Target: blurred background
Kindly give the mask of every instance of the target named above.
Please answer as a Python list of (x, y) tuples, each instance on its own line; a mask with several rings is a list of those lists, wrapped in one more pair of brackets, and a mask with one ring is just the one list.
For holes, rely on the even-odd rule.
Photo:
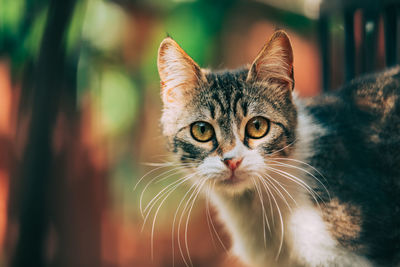
[[(146, 163), (162, 163), (170, 160), (159, 126), (160, 113), (159, 80), (156, 63), (158, 45), (167, 34), (173, 37), (200, 66), (214, 69), (233, 68), (252, 62), (264, 43), (277, 27), (289, 33), (293, 44), (296, 90), (301, 97), (309, 97), (338, 87), (345, 82), (363, 73), (381, 69), (399, 63), (399, 1), (291, 0), (216, 1), (208, 0), (79, 0), (0, 0), (0, 266), (185, 266), (190, 263), (186, 252), (184, 225), (179, 232), (173, 218), (188, 188), (180, 185), (163, 203), (164, 197), (151, 199), (182, 175), (179, 170)], [(213, 210), (200, 195), (190, 215), (187, 238), (192, 266), (241, 266), (224, 251), (231, 245), (229, 239), (216, 218)], [(146, 224), (140, 210), (141, 194), (143, 208), (150, 202)], [(182, 247), (184, 260), (179, 250), (178, 239)], [(157, 218), (153, 230), (153, 219), (156, 214)], [(184, 215), (182, 225), (187, 222)]]

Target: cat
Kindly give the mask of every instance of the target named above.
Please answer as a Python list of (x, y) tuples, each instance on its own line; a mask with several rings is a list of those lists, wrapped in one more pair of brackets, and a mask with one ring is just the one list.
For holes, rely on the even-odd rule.
[(161, 83), (161, 94), (163, 105), (161, 121), (163, 132), (173, 153), (192, 175), (187, 179), (202, 192), (208, 187), (208, 196), (218, 212), (218, 216), (232, 239), (231, 252), (247, 266), (400, 266), (400, 66), (354, 80), (340, 89), (307, 99), (300, 99), (294, 92), (293, 52), (289, 37), (284, 31), (278, 30), (265, 44), (251, 65), (234, 70), (212, 71), (200, 68), (171, 37), (165, 38), (160, 45), (157, 62)]

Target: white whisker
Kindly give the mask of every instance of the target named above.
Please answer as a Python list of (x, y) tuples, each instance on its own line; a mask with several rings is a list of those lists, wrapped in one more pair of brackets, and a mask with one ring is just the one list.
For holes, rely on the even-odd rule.
[(295, 204), (297, 207), (298, 205), (296, 201), (293, 197), (285, 188), (282, 184), (283, 183), (281, 183), (275, 179), (270, 175), (267, 172), (266, 174), (270, 180), (271, 183), (275, 182), (276, 184), (280, 186), (280, 189), (281, 187), (283, 191), (284, 189), (284, 191), (291, 199)]
[(143, 215), (143, 207), (142, 209), (143, 197), (145, 192), (151, 183), (155, 180), (162, 176), (172, 172), (176, 171), (176, 172), (169, 175), (166, 177), (170, 177), (174, 175), (179, 173), (181, 169), (183, 169), (186, 167), (177, 167), (170, 170), (164, 172), (151, 179), (145, 186), (142, 191), (139, 200), (139, 206), (142, 217)]
[(141, 177), (135, 185), (133, 189), (133, 191), (135, 191), (137, 187), (144, 178), (150, 174), (160, 169), (165, 168), (170, 166), (161, 166), (157, 168), (151, 170)]
[(186, 262), (186, 258), (184, 255), (183, 249), (180, 242), (180, 231), (183, 218), (187, 209), (195, 195), (196, 195), (201, 184), (196, 184), (195, 182), (195, 187), (187, 201), (182, 211), (178, 224), (177, 234), (178, 242), (178, 247), (182, 257), (187, 267), (188, 265), (193, 266), (193, 264), (191, 260), (190, 255), (188, 255), (188, 260), (190, 263), (189, 265), (187, 261)]
[[(292, 161), (294, 162), (303, 164), (312, 169), (319, 175), (327, 182), (327, 180), (323, 174), (317, 169), (311, 165), (303, 161), (297, 159), (289, 158), (278, 158), (274, 157), (273, 159), (280, 160), (287, 160)], [(281, 161), (280, 163), (282, 163)]]
[(191, 166), (189, 165), (197, 166), (200, 161), (196, 162), (197, 161), (193, 162), (184, 163), (168, 162), (142, 162), (139, 164), (146, 166), (150, 166), (157, 167), (161, 166), (161, 167), (178, 166), (187, 166), (185, 165)]
[(330, 195), (328, 190), (324, 183), (313, 174), (307, 170), (297, 166), (281, 162), (272, 160), (268, 160), (274, 163), (270, 164), (272, 163), (268, 163), (269, 166), (278, 166), (292, 168), (302, 171), (306, 173), (311, 177), (315, 179), (324, 189), (328, 195), (328, 196), (330, 200)]
[(211, 185), (209, 185), (207, 189), (205, 195), (206, 193), (206, 217), (208, 229), (211, 237), (214, 248), (217, 248), (215, 239), (213, 234), (214, 234), (211, 229), (211, 219), (209, 203), (210, 193), (211, 189)]
[(267, 167), (267, 169), (271, 170), (271, 171), (276, 173), (290, 180), (299, 185), (307, 191), (313, 198), (318, 206), (319, 206), (319, 203), (318, 202), (317, 197), (321, 199), (322, 202), (324, 200), (307, 184), (303, 181), (297, 177), (287, 172), (277, 169), (271, 167)]
[(272, 189), (276, 192), (277, 192), (280, 197), (285, 203), (289, 210), (291, 211), (291, 207), (282, 193), (268, 178), (269, 177), (262, 177), (263, 179), (267, 184), (267, 185), (271, 185)]
[(173, 182), (166, 186), (151, 199), (143, 210), (143, 214), (144, 212), (145, 214), (151, 204), (152, 206), (152, 203), (157, 201), (157, 199), (160, 195), (161, 198), (166, 192), (165, 193), (166, 189), (168, 193), (169, 190), (168, 189), (172, 186), (173, 186), (181, 181), (186, 179), (188, 176), (192, 176), (194, 174), (189, 174)]
[[(171, 189), (170, 189), (168, 193), (161, 202), (158, 207), (155, 213), (152, 224), (151, 233), (151, 259), (153, 259), (154, 245), (154, 234), (155, 222), (160, 209), (163, 204), (171, 193), (178, 187), (185, 182), (192, 178), (195, 174), (193, 174), (193, 175), (185, 179)], [(144, 226), (150, 213), (151, 209), (150, 209), (147, 214), (144, 221), (143, 226)]]
[(280, 152), (294, 144), (297, 140), (297, 138), (295, 139), (290, 143), (282, 148), (267, 155), (270, 156), (274, 155)]
[(188, 226), (190, 218), (191, 213), (195, 203), (198, 196), (201, 191), (202, 188), (207, 181), (207, 179), (205, 179), (203, 183), (199, 185), (197, 192), (193, 199), (188, 212), (185, 227), (185, 244), (186, 250), (189, 260), (193, 266), (191, 259), (189, 249), (187, 236), (188, 234)]
[(259, 179), (263, 185), (266, 190), (269, 191), (277, 209), (278, 215), (279, 215), (281, 230), (281, 235), (279, 247), (275, 260), (277, 260), (279, 256), (283, 246), (284, 234), (284, 227), (282, 214), (277, 201), (275, 197), (271, 191), (270, 190), (268, 186), (262, 178), (263, 177), (259, 176)]
[[(173, 262), (173, 266), (175, 261), (174, 256), (174, 251), (175, 249), (174, 242), (175, 226), (178, 213), (180, 208), (186, 197), (192, 190), (194, 191), (197, 186), (197, 184), (195, 183), (193, 183), (185, 194), (182, 198), (180, 202), (177, 207), (176, 211), (174, 215), (172, 227), (172, 234), (171, 232), (172, 238), (172, 244)], [(186, 259), (182, 252), (180, 250), (182, 258), (186, 265), (188, 266)], [(177, 229), (178, 235), (178, 244), (180, 247), (179, 232), (180, 228)], [(181, 211), (184, 212), (184, 211), (185, 210)]]
[(270, 226), (268, 220), (266, 216), (263, 199), (261, 195), (260, 190), (258, 186), (253, 178), (251, 178), (254, 185), (258, 194), (261, 203), (262, 211), (262, 217), (263, 229), (264, 245), (265, 249), (266, 247), (266, 232), (265, 227), (266, 221), (270, 234), (271, 232)]
[[(164, 192), (159, 192), (156, 197), (155, 196), (152, 200), (153, 203), (149, 203), (144, 210), (145, 213), (147, 209), (147, 212), (144, 218), (143, 227), (142, 226), (142, 230), (144, 226), (151, 212), (151, 211), (157, 202), (159, 200), (164, 196), (165, 196), (161, 204), (167, 199), (170, 194), (174, 191), (181, 185), (192, 178), (192, 177), (197, 174), (190, 174), (172, 183), (163, 189), (162, 191), (167, 190)], [(174, 186), (171, 188), (167, 188), (171, 186)], [(159, 194), (162, 193), (161, 195)]]
[[(206, 205), (208, 215), (209, 219), (210, 222), (213, 230), (219, 242), (225, 251), (228, 252), (227, 248), (226, 247), (222, 241), (222, 240), (219, 235), (213, 222), (212, 217), (209, 210), (209, 197), (211, 189), (210, 189), (208, 193)], [(214, 188), (216, 183), (216, 180), (214, 180), (214, 181), (211, 188)]]

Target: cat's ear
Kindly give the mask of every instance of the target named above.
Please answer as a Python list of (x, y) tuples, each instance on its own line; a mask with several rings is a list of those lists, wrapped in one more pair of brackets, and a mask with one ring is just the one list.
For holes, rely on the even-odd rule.
[(190, 96), (192, 90), (198, 87), (199, 83), (206, 80), (205, 76), (199, 67), (172, 38), (168, 37), (161, 42), (158, 54), (158, 69), (161, 82), (161, 93), (164, 104), (170, 104), (178, 102), (184, 102), (186, 96)]
[(275, 32), (267, 43), (263, 47), (250, 68), (247, 78), (247, 81), (261, 81), (259, 82), (268, 81), (292, 89), (294, 88), (293, 57), (293, 52), (289, 38), (285, 32), (280, 30)]

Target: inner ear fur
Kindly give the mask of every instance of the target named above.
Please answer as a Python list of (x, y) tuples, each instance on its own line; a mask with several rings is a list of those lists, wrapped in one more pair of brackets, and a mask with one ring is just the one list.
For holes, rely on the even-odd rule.
[(294, 86), (293, 57), (293, 53), (291, 43), (286, 32), (280, 30), (275, 32), (267, 43), (263, 47), (252, 64), (248, 72), (247, 81), (253, 81), (266, 82), (266, 81), (278, 84), (293, 90)]
[(161, 43), (159, 48), (157, 64), (161, 82), (161, 93), (164, 104), (173, 103), (177, 101), (182, 101), (184, 97), (191, 93), (191, 91), (198, 87), (201, 81), (206, 81), (205, 75), (195, 61), (171, 38), (167, 36)]

